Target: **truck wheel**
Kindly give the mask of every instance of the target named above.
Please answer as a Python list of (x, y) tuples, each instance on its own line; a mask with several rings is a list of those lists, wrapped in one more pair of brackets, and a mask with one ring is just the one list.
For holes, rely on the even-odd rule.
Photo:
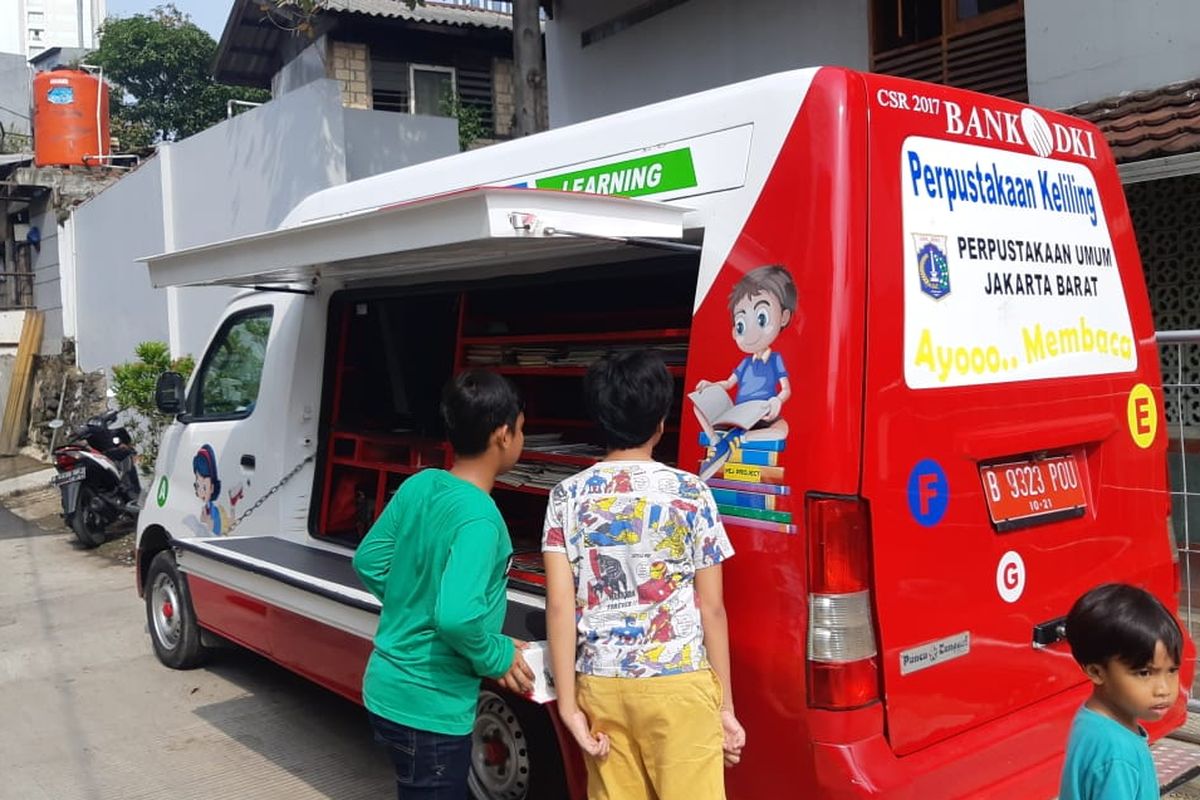
[(163, 550), (153, 558), (148, 571), (145, 596), (147, 622), (155, 654), (164, 665), (174, 669), (191, 669), (202, 664), (209, 653), (201, 641), (201, 630), (197, 622), (186, 581), (180, 573), (171, 550)]
[(91, 549), (103, 544), (106, 540), (104, 522), (100, 515), (92, 509), (93, 491), (85, 486), (80, 486), (75, 512), (71, 516), (71, 526), (77, 539), (84, 547)]
[(495, 692), (485, 690), (480, 693), (473, 735), (472, 760), (469, 781), (471, 796), (477, 800), (538, 800), (542, 798), (566, 798), (567, 793), (561, 755), (555, 734), (546, 710), (534, 703), (518, 700), (511, 702)]

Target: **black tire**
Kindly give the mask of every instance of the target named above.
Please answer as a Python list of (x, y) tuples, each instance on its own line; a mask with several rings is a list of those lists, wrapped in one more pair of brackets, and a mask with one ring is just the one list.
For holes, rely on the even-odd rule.
[(71, 518), (71, 527), (75, 534), (77, 540), (86, 548), (91, 549), (97, 547), (106, 541), (105, 525), (100, 516), (90, 508), (95, 493), (88, 486), (80, 486), (76, 505), (76, 509)]
[(202, 665), (210, 653), (201, 640), (201, 630), (197, 622), (186, 579), (178, 570), (173, 553), (167, 549), (154, 556), (148, 571), (145, 586), (145, 601), (148, 628), (156, 656), (165, 665), (174, 669), (191, 669)]
[(485, 688), (480, 694), (473, 737), (472, 761), (469, 779), (470, 796), (476, 800), (537, 800), (568, 797), (562, 758), (554, 728), (545, 708), (537, 704)]

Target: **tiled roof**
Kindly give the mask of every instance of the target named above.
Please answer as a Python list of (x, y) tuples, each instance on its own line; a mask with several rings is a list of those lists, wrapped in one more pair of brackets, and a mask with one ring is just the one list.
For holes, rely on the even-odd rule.
[(434, 2), (430, 0), (411, 9), (401, 0), (328, 0), (326, 7), (329, 11), (402, 19), (419, 22), (467, 27), (475, 27), (495, 29), (512, 29), (511, 14), (480, 9), (468, 6)]
[(1066, 108), (1064, 112), (1094, 122), (1105, 135), (1118, 163), (1130, 162), (1200, 151), (1200, 78), (1150, 90), (1131, 92), (1102, 100)]

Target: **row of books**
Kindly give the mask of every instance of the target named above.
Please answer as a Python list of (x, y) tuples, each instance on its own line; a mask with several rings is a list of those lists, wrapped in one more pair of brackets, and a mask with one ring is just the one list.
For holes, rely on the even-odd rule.
[(562, 433), (542, 433), (538, 434), (526, 434), (524, 448), (527, 451), (557, 455), (564, 455), (599, 458), (604, 456), (605, 452), (604, 448), (592, 444), (573, 442), (564, 442)]
[(537, 462), (519, 461), (513, 469), (497, 478), (497, 483), (512, 486), (526, 486), (540, 488), (549, 490), (562, 481), (580, 470), (575, 466)]
[[(648, 348), (643, 344), (624, 344), (602, 345), (591, 344), (543, 345), (486, 345), (481, 344), (467, 346), (464, 357), (467, 366), (499, 366), (549, 367), (558, 366), (588, 366), (609, 353)], [(652, 346), (669, 366), (679, 366), (686, 363), (687, 353), (687, 343), (671, 343)]]

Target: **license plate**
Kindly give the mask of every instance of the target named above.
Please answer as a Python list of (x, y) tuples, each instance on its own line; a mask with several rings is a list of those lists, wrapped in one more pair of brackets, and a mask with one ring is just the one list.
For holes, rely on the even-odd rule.
[(1036, 459), (1025, 459), (980, 466), (980, 474), (991, 519), (998, 531), (1002, 531), (1074, 517), (1082, 516), (1086, 512), (1087, 502), (1082, 473), (1075, 453)]
[(86, 467), (77, 467), (68, 472), (61, 473), (53, 477), (50, 482), (54, 486), (60, 486), (71, 483), (84, 480), (86, 476)]

